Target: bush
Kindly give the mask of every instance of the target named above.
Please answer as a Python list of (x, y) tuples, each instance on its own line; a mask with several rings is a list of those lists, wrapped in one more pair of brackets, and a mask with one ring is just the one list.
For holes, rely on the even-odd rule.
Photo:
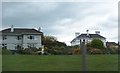
[(109, 48), (109, 53), (112, 54), (118, 54), (118, 48)]
[(81, 54), (80, 48), (77, 48), (73, 50), (73, 54), (77, 54), (75, 55)]
[(104, 45), (102, 41), (98, 39), (93, 39), (91, 42), (91, 47), (100, 49), (104, 49), (105, 48)]
[(91, 42), (86, 44), (87, 52), (91, 54), (103, 54), (107, 53), (107, 50), (106, 50), (104, 45), (102, 41), (98, 39), (93, 39)]
[(16, 53), (21, 54), (23, 54), (23, 48), (19, 49), (18, 50), (17, 48)]
[(16, 51), (18, 54), (25, 54), (32, 55), (36, 55), (37, 53), (36, 52), (40, 49), (34, 48), (26, 48), (24, 49), (20, 49)]
[(102, 50), (95, 48), (91, 49), (88, 51), (90, 54), (102, 54), (103, 53)]
[(12, 51), (6, 49), (2, 49), (2, 55), (8, 55), (12, 54)]

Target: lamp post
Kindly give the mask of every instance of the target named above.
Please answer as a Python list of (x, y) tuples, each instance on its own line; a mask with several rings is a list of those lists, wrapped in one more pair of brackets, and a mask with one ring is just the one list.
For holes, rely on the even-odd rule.
[(82, 52), (82, 67), (83, 73), (87, 72), (86, 71), (86, 51), (85, 42), (85, 38), (82, 42), (82, 40), (80, 40), (80, 48)]

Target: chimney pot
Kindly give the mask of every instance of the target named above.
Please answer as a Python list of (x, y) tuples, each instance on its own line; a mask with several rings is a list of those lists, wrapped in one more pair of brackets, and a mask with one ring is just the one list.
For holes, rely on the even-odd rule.
[(96, 34), (100, 35), (100, 31), (95, 31)]
[(11, 32), (14, 32), (14, 28), (12, 24), (11, 27)]
[(75, 37), (79, 36), (80, 34), (81, 33), (77, 32), (75, 33)]
[(39, 26), (38, 31), (41, 31), (41, 27), (40, 28)]
[(89, 32), (88, 28), (86, 31), (87, 33), (87, 37), (89, 35), (88, 31)]

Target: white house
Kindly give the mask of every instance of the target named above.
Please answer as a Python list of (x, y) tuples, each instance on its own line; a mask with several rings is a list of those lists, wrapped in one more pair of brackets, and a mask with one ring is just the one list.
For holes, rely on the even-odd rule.
[(22, 28), (13, 28), (13, 26), (10, 27), (12, 28), (5, 29), (1, 31), (0, 32), (1, 33), (0, 36), (1, 41), (0, 42), (0, 47), (2, 48), (6, 48), (10, 50), (15, 50), (21, 48), (29, 48), (33, 47), (40, 48), (42, 47), (41, 40), (41, 36), (44, 34), (39, 30), (34, 29)]
[(106, 38), (100, 35), (100, 31), (95, 31), (95, 34), (92, 34), (88, 33), (88, 30), (87, 31), (87, 33), (83, 34), (77, 33), (75, 33), (76, 37), (71, 41), (71, 46), (80, 45), (80, 41), (83, 42), (81, 41), (85, 41), (85, 43), (89, 43), (90, 42), (94, 39), (100, 39), (104, 44), (105, 47), (106, 45)]

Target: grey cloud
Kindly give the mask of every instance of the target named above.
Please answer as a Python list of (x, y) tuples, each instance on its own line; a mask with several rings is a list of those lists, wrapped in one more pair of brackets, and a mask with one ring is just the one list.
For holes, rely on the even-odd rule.
[(116, 28), (117, 30), (118, 26), (118, 20), (119, 19), (110, 17), (107, 21), (101, 24), (103, 29), (107, 29), (110, 30)]
[[(37, 22), (41, 24), (45, 23), (45, 22), (50, 24), (51, 23), (52, 23), (57, 20), (64, 18), (73, 18), (79, 15), (77, 13), (78, 8), (76, 8), (79, 4), (79, 3), (74, 3), (76, 4), (72, 3), (61, 3), (57, 4), (60, 6), (56, 9), (49, 12), (43, 13), (42, 14), (43, 7), (42, 10), (37, 8), (34, 7), (36, 6), (31, 7), (29, 3), (3, 3), (3, 24), (7, 24), (6, 25), (14, 23), (15, 20), (17, 24), (18, 23), (17, 25), (22, 24), (20, 25), (24, 24), (22, 25), (27, 24), (31, 24), (29, 23), (25, 23), (28, 22)], [(38, 4), (39, 6), (43, 6), (41, 4), (43, 3), (35, 3)], [(81, 6), (81, 8), (86, 8), (83, 6)], [(48, 3), (48, 4), (52, 5), (49, 3)], [(81, 18), (83, 17), (81, 16), (80, 16)], [(80, 5), (81, 4), (83, 3), (80, 3)], [(48, 10), (47, 8), (46, 10)], [(24, 23), (21, 23), (22, 22)]]
[[(3, 27), (10, 26), (10, 25), (21, 26), (25, 27), (33, 25), (36, 26), (36, 25), (39, 26), (47, 28), (47, 27), (52, 28), (52, 26), (57, 25), (59, 24), (54, 24), (54, 22), (58, 21), (64, 18), (74, 18), (78, 16), (78, 14), (77, 10), (79, 9), (81, 8), (82, 9), (83, 9), (87, 6), (82, 6), (82, 2), (81, 4), (80, 2), (81, 5), (80, 8), (79, 7), (79, 4), (80, 3), (58, 3), (57, 4), (55, 3), (51, 4), (53, 3), (46, 3), (49, 5), (46, 7), (45, 8), (47, 8), (52, 5), (53, 8), (54, 8), (54, 6), (58, 6), (58, 7), (54, 9), (51, 8), (48, 8), (53, 10), (47, 11), (48, 9), (44, 9), (44, 7), (43, 8), (40, 6), (45, 6), (42, 4), (44, 3), (34, 3), (34, 5), (31, 5), (33, 4), (28, 2), (28, 3), (19, 2), (21, 3), (15, 2), (6, 2), (2, 5), (3, 7), (3, 11), (2, 9), (3, 13), (2, 12), (3, 16)], [(79, 18), (79, 19), (83, 17), (82, 14)], [(46, 11), (45, 13), (42, 12)], [(54, 30), (53, 32), (55, 32)]]
[[(107, 29), (111, 29), (112, 27), (116, 28), (117, 26), (116, 27), (117, 22), (117, 18), (115, 17), (111, 17), (107, 20), (103, 22), (96, 23), (96, 24), (100, 24), (95, 27), (96, 28), (90, 27), (89, 26), (90, 22), (84, 22), (88, 24), (86, 24), (86, 28), (85, 28), (82, 27), (81, 29), (81, 25), (85, 25), (80, 23), (80, 22), (85, 19), (89, 17), (87, 16), (101, 16), (105, 15), (110, 12), (110, 9), (108, 8), (107, 7), (111, 5), (106, 5), (106, 8), (104, 4), (102, 4), (98, 2), (97, 3), (91, 2), (83, 2), (85, 3), (79, 2), (58, 2), (53, 2), (55, 3), (49, 2), (46, 3), (42, 2), (4, 2), (2, 5), (2, 16), (3, 28), (8, 27), (12, 25), (14, 25), (16, 27), (27, 27), (36, 28), (40, 27), (44, 28), (41, 30), (46, 34), (57, 35), (61, 35), (67, 37), (66, 35), (74, 36), (74, 35), (70, 34), (76, 32), (76, 30), (80, 31), (82, 29), (86, 30), (87, 27), (88, 28), (92, 30), (94, 30), (99, 29), (99, 25), (101, 25), (101, 27), (100, 29), (104, 30), (103, 31)], [(90, 19), (94, 19), (95, 18), (90, 18), (89, 21), (93, 22), (94, 21)], [(104, 8), (102, 8), (103, 6)], [(68, 22), (67, 20), (68, 18)], [(70, 40), (72, 40), (71, 38)], [(113, 25), (114, 24), (116, 25)]]

